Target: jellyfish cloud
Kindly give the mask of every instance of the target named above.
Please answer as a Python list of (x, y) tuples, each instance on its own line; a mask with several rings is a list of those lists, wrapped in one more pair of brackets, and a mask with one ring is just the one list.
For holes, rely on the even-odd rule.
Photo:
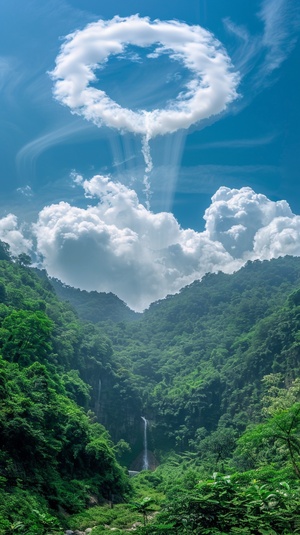
[[(98, 126), (104, 124), (109, 127), (142, 135), (148, 141), (156, 136), (175, 132), (180, 129), (185, 129), (198, 122), (223, 111), (237, 96), (236, 88), (240, 77), (234, 72), (230, 59), (218, 40), (208, 31), (198, 26), (190, 26), (182, 22), (156, 20), (152, 22), (147, 17), (141, 18), (138, 14), (126, 18), (114, 17), (111, 21), (100, 20), (67, 36), (56, 59), (56, 66), (50, 74), (54, 82), (54, 97), (63, 104), (69, 107), (73, 113), (81, 115)], [(177, 60), (192, 73), (192, 78), (174, 100), (169, 101), (165, 108), (148, 111), (143, 109), (133, 110), (121, 106), (108, 96), (105, 92), (90, 85), (96, 81), (95, 69), (104, 68), (111, 55), (125, 55), (129, 45), (145, 48), (155, 45), (148, 56), (154, 59), (165, 53), (173, 60)]]
[[(149, 141), (156, 136), (173, 133), (181, 129), (186, 129), (198, 122), (220, 113), (238, 96), (236, 90), (240, 76), (234, 71), (229, 57), (219, 41), (209, 32), (199, 26), (190, 26), (182, 22), (156, 20), (152, 22), (147, 17), (141, 18), (138, 14), (125, 18), (115, 17), (109, 21), (101, 20), (90, 24), (84, 29), (68, 35), (56, 60), (56, 65), (51, 74), (54, 84), (54, 97), (72, 111), (99, 126), (104, 125), (116, 129), (142, 135), (142, 151), (145, 162), (144, 186), (147, 197), (147, 207), (149, 208), (150, 187), (148, 176), (153, 166), (149, 145)], [(105, 67), (110, 57), (115, 55), (131, 57), (127, 50), (130, 45), (146, 48), (152, 47), (148, 57), (154, 59), (164, 54), (177, 61), (191, 72), (191, 77), (177, 97), (168, 101), (164, 108), (149, 110), (142, 109), (134, 110), (121, 106), (108, 96), (106, 92), (92, 86), (97, 80), (95, 71)]]

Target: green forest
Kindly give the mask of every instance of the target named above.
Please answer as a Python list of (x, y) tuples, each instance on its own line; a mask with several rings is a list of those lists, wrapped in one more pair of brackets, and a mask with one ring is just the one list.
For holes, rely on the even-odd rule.
[(174, 295), (153, 304), (142, 314), (135, 313), (114, 295), (83, 291), (69, 287), (31, 266), (31, 259), (24, 253), (13, 259), (7, 244), (0, 242), (0, 535), (32, 535), (129, 533), (161, 535), (201, 534), (206, 535), (291, 535), (300, 531), (300, 258), (288, 257), (250, 263), (234, 274), (209, 274)]

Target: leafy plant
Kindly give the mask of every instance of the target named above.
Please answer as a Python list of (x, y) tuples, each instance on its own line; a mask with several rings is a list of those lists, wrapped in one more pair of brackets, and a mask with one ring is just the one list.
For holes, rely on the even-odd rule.
[(147, 496), (138, 502), (134, 502), (132, 503), (132, 507), (141, 514), (142, 513), (144, 526), (147, 524), (148, 520), (148, 515), (151, 510), (154, 503), (154, 501), (152, 497)]
[[(212, 480), (201, 481), (191, 492), (178, 492), (176, 496), (167, 503), (162, 513), (158, 515), (157, 522), (161, 524), (172, 525), (173, 534), (192, 533), (203, 535), (211, 535), (229, 533), (258, 534), (282, 534), (295, 533), (299, 524), (299, 513), (297, 504), (300, 497), (299, 488), (291, 488), (284, 482), (274, 489), (267, 485), (260, 485), (255, 482), (245, 486), (238, 481), (238, 474), (234, 477), (220, 475), (216, 473)], [(159, 527), (157, 532), (153, 523), (153, 533), (161, 533)]]

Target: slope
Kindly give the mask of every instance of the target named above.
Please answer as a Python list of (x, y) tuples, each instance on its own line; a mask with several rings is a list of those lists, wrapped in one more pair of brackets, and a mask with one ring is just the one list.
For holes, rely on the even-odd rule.
[(288, 301), (288, 296), (300, 287), (300, 260), (291, 256), (270, 261), (249, 263), (234, 275), (211, 274), (185, 288), (178, 294), (154, 304), (134, 323), (102, 324), (105, 331), (111, 339), (115, 356), (131, 374), (143, 400), (144, 412), (151, 422), (152, 436), (152, 448), (159, 450), (174, 448), (185, 449), (199, 437), (216, 431), (218, 427), (233, 428), (239, 434), (249, 421), (259, 418), (262, 391), (261, 380), (263, 376), (272, 372), (280, 372), (291, 381), (299, 370), (299, 359), (296, 340), (299, 327), (299, 313), (296, 295)]
[[(87, 411), (95, 406), (95, 395), (92, 378), (103, 374), (104, 390), (110, 391), (118, 376), (119, 384), (124, 379), (117, 364), (112, 361), (112, 352), (109, 340), (93, 326), (81, 326), (70, 306), (58, 301), (49, 283), (39, 279), (31, 269), (8, 258), (0, 261), (0, 432), (1, 436), (0, 455), (0, 534), (10, 532), (17, 526), (28, 533), (43, 533), (47, 526), (56, 527), (58, 510), (69, 512), (80, 510), (88, 504), (92, 496), (97, 500), (110, 499), (112, 494), (121, 497), (129, 491), (130, 486), (123, 470), (116, 460), (116, 449), (106, 429), (99, 422), (107, 413), (105, 408), (96, 407), (99, 416)], [(114, 411), (124, 424), (126, 413), (126, 386), (122, 391), (123, 411)], [(116, 386), (114, 397), (120, 406), (120, 392)], [(112, 395), (108, 401), (112, 404)]]

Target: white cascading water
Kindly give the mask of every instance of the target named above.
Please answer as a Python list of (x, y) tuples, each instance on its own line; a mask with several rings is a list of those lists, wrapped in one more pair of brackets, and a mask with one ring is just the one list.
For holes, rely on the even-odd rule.
[(143, 461), (143, 465), (142, 469), (144, 470), (148, 470), (149, 468), (148, 450), (147, 437), (147, 431), (148, 423), (146, 418), (142, 416), (143, 417), (141, 417), (144, 423), (144, 446)]
[(98, 393), (97, 400), (95, 408), (95, 411), (98, 418), (99, 418), (100, 407), (101, 391), (102, 384), (101, 379), (99, 379), (98, 386)]

